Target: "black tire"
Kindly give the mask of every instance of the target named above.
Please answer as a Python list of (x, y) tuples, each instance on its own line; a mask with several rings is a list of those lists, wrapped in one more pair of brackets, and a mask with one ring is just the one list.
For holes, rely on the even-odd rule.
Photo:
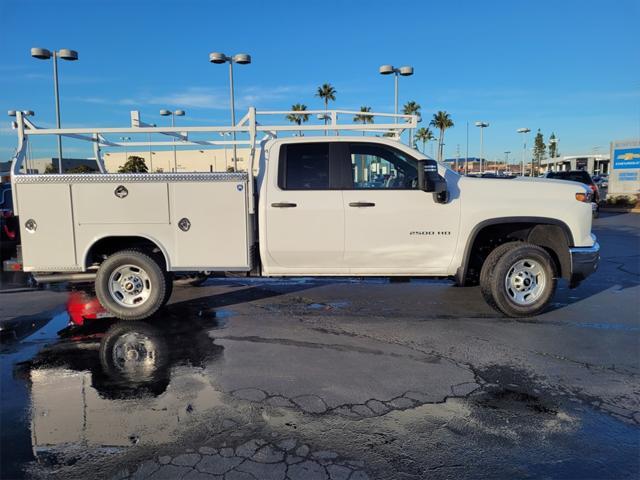
[(493, 271), (498, 260), (509, 250), (523, 243), (519, 241), (515, 241), (502, 244), (492, 250), (484, 261), (482, 265), (479, 281), (480, 286), (483, 297), (488, 304), (497, 310), (497, 307), (494, 302), (491, 287), (491, 274)]
[(96, 295), (103, 306), (118, 318), (126, 320), (138, 320), (150, 317), (167, 301), (167, 278), (165, 272), (154, 258), (140, 251), (132, 250), (124, 250), (111, 255), (99, 267), (95, 282)]
[[(525, 317), (537, 315), (545, 309), (553, 297), (557, 285), (555, 265), (552, 258), (543, 248), (527, 243), (523, 243), (508, 249), (499, 257), (490, 271), (488, 281), (491, 291), (491, 300), (490, 305), (502, 313), (510, 317)], [(511, 278), (511, 283), (507, 280)]]
[(174, 281), (174, 275), (170, 272), (166, 272), (165, 270), (165, 296), (163, 301), (162, 306), (166, 305), (170, 299), (173, 291)]

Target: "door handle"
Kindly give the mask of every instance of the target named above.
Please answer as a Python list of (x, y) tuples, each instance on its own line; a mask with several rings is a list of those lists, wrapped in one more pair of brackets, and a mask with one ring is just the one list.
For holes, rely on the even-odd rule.
[(284, 202), (280, 202), (278, 203), (272, 203), (271, 206), (277, 208), (292, 208), (297, 207), (297, 204), (295, 203)]
[(371, 202), (353, 202), (349, 203), (350, 208), (351, 207), (374, 207), (375, 205), (375, 203)]

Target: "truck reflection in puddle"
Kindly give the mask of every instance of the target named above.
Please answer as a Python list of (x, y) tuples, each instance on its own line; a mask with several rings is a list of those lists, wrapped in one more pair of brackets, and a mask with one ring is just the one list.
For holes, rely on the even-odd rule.
[(41, 460), (59, 454), (68, 458), (71, 446), (85, 445), (102, 448), (174, 442), (177, 434), (194, 421), (195, 414), (221, 405), (221, 394), (211, 383), (211, 373), (207, 371), (223, 353), (223, 347), (215, 344), (206, 332), (219, 327), (216, 317), (196, 316), (188, 321), (170, 310), (161, 318), (145, 321), (118, 321), (106, 318), (82, 321), (69, 309), (71, 326), (59, 332), (63, 339), (44, 348), (30, 361), (16, 366), (16, 373), (31, 385), (31, 430), (34, 455)]

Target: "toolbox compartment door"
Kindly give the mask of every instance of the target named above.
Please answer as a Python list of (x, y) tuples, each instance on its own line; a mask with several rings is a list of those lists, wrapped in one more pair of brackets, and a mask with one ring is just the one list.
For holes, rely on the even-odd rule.
[(75, 221), (78, 225), (101, 224), (169, 224), (169, 211), (167, 185), (165, 182), (110, 182), (108, 183), (76, 183), (72, 185), (73, 193)]
[[(74, 270), (76, 262), (73, 218), (72, 213), (70, 184), (56, 183), (36, 184), (38, 183), (15, 184), (20, 210), (20, 230), (23, 258), (23, 266), (25, 271), (55, 271)], [(26, 225), (32, 227), (27, 230)]]
[(246, 182), (226, 181), (214, 182), (177, 182), (169, 184), (171, 204), (172, 227), (174, 231), (175, 256), (172, 265), (173, 269), (214, 270), (248, 270), (250, 266), (248, 239), (248, 219)]

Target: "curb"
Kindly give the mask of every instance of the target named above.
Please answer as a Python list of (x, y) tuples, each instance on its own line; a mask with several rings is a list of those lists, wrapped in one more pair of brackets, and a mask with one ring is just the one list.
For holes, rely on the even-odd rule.
[(640, 213), (640, 208), (632, 208), (634, 209), (627, 208), (605, 207), (601, 207), (600, 211), (603, 213), (611, 212), (612, 213)]

